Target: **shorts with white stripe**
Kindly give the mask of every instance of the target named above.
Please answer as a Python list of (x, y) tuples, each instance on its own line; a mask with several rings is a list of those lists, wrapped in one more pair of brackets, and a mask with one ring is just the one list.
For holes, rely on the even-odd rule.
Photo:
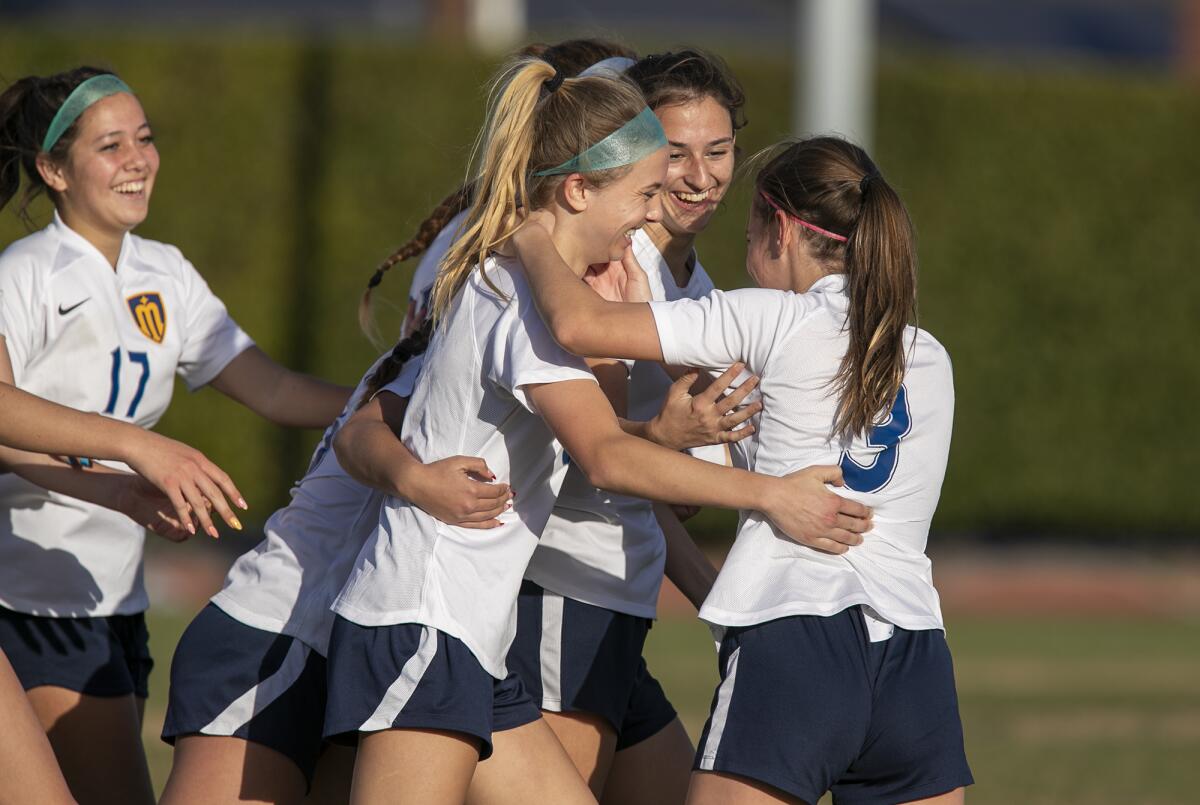
[(321, 655), (297, 639), (247, 626), (210, 603), (190, 624), (178, 644), (172, 661), (168, 708), (161, 738), (172, 745), (177, 737), (196, 734), (236, 737), (264, 745), (293, 760), (311, 785), (312, 775), (323, 744), (322, 733), (326, 692), (326, 663)]
[(328, 698), (324, 734), (333, 741), (355, 743), (360, 734), (390, 729), (431, 729), (464, 733), (480, 740), (480, 760), (486, 759), (492, 753), (491, 734), (520, 726), (541, 718), (539, 712), (515, 673), (500, 681), (491, 677), (461, 640), (419, 623), (372, 627), (362, 626), (338, 616), (335, 620), (329, 649)]
[(870, 628), (862, 607), (855, 606), (831, 616), (792, 616), (752, 626), (728, 629), (720, 646), (721, 679), (700, 741), (694, 768), (748, 777), (814, 804), (829, 790), (836, 805), (907, 802), (934, 796), (973, 783), (965, 754), (950, 654), (942, 631), (894, 629), (891, 635)]
[(604, 717), (618, 734), (618, 749), (625, 749), (657, 733), (676, 718), (676, 712), (646, 666), (642, 653), (651, 620), (587, 604), (546, 589), (527, 579), (522, 584), (518, 604), (517, 632), (506, 660), (509, 669), (519, 674), (534, 700), (544, 710), (555, 712), (586, 712)]

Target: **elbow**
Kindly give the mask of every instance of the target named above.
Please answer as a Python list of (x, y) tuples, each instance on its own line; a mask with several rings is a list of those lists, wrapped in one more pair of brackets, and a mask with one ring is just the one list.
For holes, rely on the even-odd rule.
[(584, 459), (579, 462), (589, 484), (598, 488), (621, 493), (620, 482), (622, 475), (622, 462), (617, 450), (611, 449), (606, 446), (595, 450)]
[(586, 331), (581, 316), (564, 313), (560, 313), (547, 317), (547, 325), (556, 341), (567, 351), (577, 355), (584, 355)]
[(339, 463), (348, 473), (353, 474), (349, 468), (353, 465), (352, 457), (353, 449), (354, 422), (347, 422), (335, 435), (331, 444), (332, 449)]

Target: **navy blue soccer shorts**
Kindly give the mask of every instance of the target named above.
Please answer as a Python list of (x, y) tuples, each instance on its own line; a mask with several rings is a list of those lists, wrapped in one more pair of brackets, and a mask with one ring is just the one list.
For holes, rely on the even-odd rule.
[(942, 630), (909, 631), (897, 627), (887, 639), (871, 642), (861, 608), (856, 606), (832, 616), (792, 616), (752, 626), (727, 629), (720, 647), (721, 678), (700, 742), (694, 768), (748, 777), (815, 804), (827, 790), (838, 805), (860, 805), (904, 802), (942, 794), (974, 782), (965, 755), (951, 658)]

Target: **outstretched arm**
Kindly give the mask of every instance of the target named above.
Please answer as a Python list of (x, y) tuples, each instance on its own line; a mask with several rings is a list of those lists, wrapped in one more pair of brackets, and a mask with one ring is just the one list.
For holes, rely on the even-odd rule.
[[(178, 520), (192, 530), (190, 512), (194, 514), (205, 532), (217, 536), (209, 515), (209, 509), (215, 509), (234, 529), (242, 526), (226, 501), (226, 496), (244, 509), (248, 508), (241, 494), (227, 474), (194, 448), (139, 427), (95, 414), (81, 412), (24, 392), (12, 386), (13, 375), (4, 339), (0, 335), (0, 408), (4, 413), (0, 421), (0, 443), (20, 450), (123, 461), (157, 488), (168, 498)], [(35, 460), (13, 452), (6, 460), (29, 463)]]
[[(561, 259), (547, 230), (539, 223), (536, 212), (513, 237), (513, 245), (523, 265), (539, 311), (556, 340), (568, 351), (586, 357), (613, 357), (657, 361), (663, 361), (657, 330), (648, 304), (605, 301), (579, 279)], [(628, 248), (622, 262), (628, 272), (641, 271)]]
[(274, 423), (286, 427), (325, 428), (340, 414), (352, 393), (352, 389), (288, 369), (275, 361), (260, 349), (252, 346), (239, 354), (210, 382), (211, 386)]
[(860, 534), (870, 528), (869, 508), (834, 494), (825, 487), (827, 483), (841, 485), (841, 473), (837, 467), (812, 467), (781, 478), (716, 465), (674, 452), (623, 432), (601, 391), (590, 381), (572, 380), (527, 387), (532, 401), (566, 449), (594, 486), (629, 495), (675, 503), (761, 511), (785, 533), (804, 545), (839, 554), (862, 541)]

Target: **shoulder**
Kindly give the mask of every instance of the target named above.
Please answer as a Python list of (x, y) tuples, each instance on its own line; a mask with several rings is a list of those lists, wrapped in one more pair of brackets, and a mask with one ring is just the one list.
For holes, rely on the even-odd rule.
[(35, 283), (55, 266), (59, 242), (48, 230), (41, 230), (12, 243), (0, 253), (0, 280), (6, 284), (29, 285)]
[(918, 327), (909, 327), (906, 333), (906, 341), (912, 351), (910, 362), (915, 366), (923, 366), (940, 369), (948, 374), (952, 374), (952, 362), (948, 352), (942, 343), (927, 331)]
[(133, 252), (140, 261), (150, 266), (174, 273), (190, 273), (196, 271), (183, 255), (180, 249), (173, 245), (131, 234), (128, 239)]

